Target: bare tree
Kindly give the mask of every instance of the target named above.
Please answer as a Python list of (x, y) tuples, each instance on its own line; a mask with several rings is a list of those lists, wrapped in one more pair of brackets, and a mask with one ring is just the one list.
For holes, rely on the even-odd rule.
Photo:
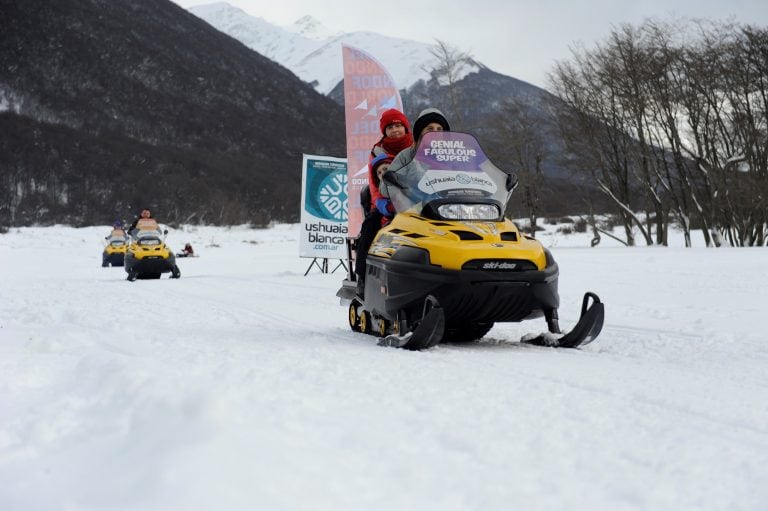
[(477, 65), (473, 58), (469, 53), (461, 51), (436, 38), (436, 45), (430, 49), (430, 53), (436, 58), (435, 68), (431, 69), (426, 69), (437, 82), (440, 85), (446, 87), (452, 110), (451, 114), (451, 118), (456, 119), (457, 124), (461, 125), (463, 122), (463, 114), (461, 106), (461, 95), (456, 84), (466, 73), (471, 68)]
[(636, 142), (628, 132), (625, 114), (618, 106), (623, 92), (615, 79), (607, 71), (607, 62), (612, 56), (600, 45), (595, 51), (575, 50), (574, 62), (562, 62), (557, 64), (551, 79), (556, 94), (562, 101), (562, 106), (557, 113), (558, 126), (573, 166), (589, 174), (600, 190), (616, 204), (628, 245), (635, 245), (634, 226), (638, 228), (648, 244), (652, 244), (652, 240), (635, 208), (633, 184), (636, 173)]
[(529, 220), (531, 235), (535, 236), (537, 222), (541, 209), (541, 197), (544, 179), (542, 165), (548, 154), (546, 143), (547, 120), (543, 117), (533, 115), (529, 103), (536, 100), (535, 98), (507, 100), (500, 105), (498, 112), (490, 122), (504, 143), (495, 149), (496, 154), (500, 157), (517, 172), (519, 179), (518, 191), (522, 190), (525, 209)]
[(692, 24), (647, 21), (638, 28), (625, 25), (613, 30), (606, 42), (591, 50), (577, 49), (571, 61), (558, 64), (551, 78), (555, 91), (564, 104), (557, 120), (574, 164), (590, 172), (596, 183), (618, 206), (629, 244), (633, 243), (631, 228), (635, 225), (650, 244), (651, 221), (644, 228), (635, 212), (638, 190), (645, 190), (647, 209), (655, 213), (656, 243), (666, 242), (666, 211), (671, 211), (683, 227), (687, 246), (691, 245), (690, 232), (696, 222), (708, 246), (721, 244), (721, 232), (732, 245), (764, 245), (768, 228), (768, 34), (767, 30), (727, 23), (699, 22)]
[[(720, 245), (722, 232), (732, 245), (762, 244), (766, 221), (765, 210), (766, 172), (765, 157), (768, 140), (766, 133), (766, 81), (768, 77), (768, 52), (752, 45), (753, 41), (746, 34), (751, 30), (728, 23), (697, 22), (698, 36), (694, 42), (681, 42), (669, 53), (669, 46), (657, 45), (666, 53), (673, 55), (670, 60), (673, 71), (664, 76), (675, 78), (668, 85), (672, 91), (670, 103), (658, 109), (667, 115), (663, 124), (667, 142), (675, 158), (677, 175), (689, 200), (694, 206), (707, 246)], [(663, 27), (653, 26), (656, 43), (668, 38), (674, 30)]]
[(738, 201), (733, 201), (730, 210), (730, 221), (739, 246), (764, 245), (766, 228), (768, 222), (768, 30), (747, 26), (733, 32), (724, 42), (725, 51), (721, 52), (723, 73), (723, 83), (722, 92), (728, 103), (728, 126), (735, 140), (733, 152), (726, 160), (723, 170), (727, 172), (729, 180), (739, 192)]

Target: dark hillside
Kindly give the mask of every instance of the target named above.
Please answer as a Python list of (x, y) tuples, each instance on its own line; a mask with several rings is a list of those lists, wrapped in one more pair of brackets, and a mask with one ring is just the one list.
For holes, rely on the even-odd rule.
[(53, 222), (92, 223), (129, 215), (144, 204), (154, 207), (163, 221), (183, 221), (190, 218), (216, 223), (298, 219), (299, 210), (301, 153), (344, 155), (343, 110), (282, 67), (256, 53), (167, 0), (98, 0), (16, 1), (0, 0), (3, 30), (0, 36), (0, 123), (0, 223)]

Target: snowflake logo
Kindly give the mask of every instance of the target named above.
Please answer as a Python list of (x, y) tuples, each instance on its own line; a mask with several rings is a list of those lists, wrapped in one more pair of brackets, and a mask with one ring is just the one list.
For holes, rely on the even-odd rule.
[(457, 174), (456, 177), (456, 181), (461, 184), (470, 184), (472, 180), (471, 179), (470, 177), (465, 174)]
[(347, 174), (343, 172), (335, 172), (324, 179), (320, 186), (318, 194), (319, 201), (330, 218), (337, 221), (346, 221), (348, 217), (347, 196)]

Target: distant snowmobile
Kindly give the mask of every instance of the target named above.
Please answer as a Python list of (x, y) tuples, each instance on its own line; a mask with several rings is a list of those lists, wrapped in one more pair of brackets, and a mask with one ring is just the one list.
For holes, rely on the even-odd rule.
[[(482, 338), (496, 322), (517, 322), (544, 316), (549, 332), (523, 337), (522, 342), (547, 346), (572, 348), (592, 342), (600, 333), (604, 319), (604, 306), (595, 293), (585, 293), (580, 319), (572, 331), (563, 335), (558, 324), (558, 267), (549, 251), (536, 240), (520, 233), (514, 224), (502, 216), (517, 182), (516, 175), (499, 170), (487, 157), (476, 140), (469, 134), (454, 132), (434, 132), (423, 136), (412, 163), (384, 175), (397, 214), (391, 223), (380, 230), (368, 253), (363, 296), (357, 294), (352, 261), (348, 266), (348, 274), (337, 294), (348, 307), (348, 323), (353, 330), (380, 336), (379, 344), (414, 350), (426, 349), (442, 342), (466, 342)], [(349, 249), (349, 260), (355, 252)]]
[(180, 271), (176, 263), (174, 254), (165, 243), (165, 236), (168, 231), (161, 231), (159, 226), (155, 220), (142, 218), (138, 223), (137, 228), (131, 232), (132, 241), (127, 250), (125, 257), (125, 270), (127, 274), (127, 280), (132, 281), (139, 279), (159, 279), (162, 273), (171, 272), (171, 278), (180, 278)]
[(123, 266), (127, 247), (128, 238), (126, 234), (122, 229), (115, 228), (106, 238), (106, 245), (102, 254), (102, 267), (115, 266)]

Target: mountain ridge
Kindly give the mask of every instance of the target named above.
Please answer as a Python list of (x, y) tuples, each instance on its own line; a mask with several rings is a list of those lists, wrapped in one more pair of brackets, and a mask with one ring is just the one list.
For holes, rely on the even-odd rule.
[[(117, 3), (104, 0), (62, 0), (52, 4), (14, 3), (4, 10), (9, 27), (0, 43), (0, 101), (4, 106), (0, 146), (4, 151), (0, 205), (0, 223), (63, 221), (79, 224), (129, 215), (146, 204), (174, 212), (171, 221), (202, 213), (211, 223), (298, 219), (302, 152), (336, 155), (344, 153), (343, 109), (282, 66), (257, 53), (167, 0), (129, 0)], [(155, 162), (151, 174), (163, 168), (162, 181), (177, 188), (172, 192), (145, 180), (146, 170), (135, 159)], [(39, 149), (12, 136), (13, 132), (49, 134), (35, 139)], [(122, 141), (113, 155), (97, 155), (88, 145), (112, 146), (112, 141)], [(94, 208), (75, 208), (71, 203), (73, 197)], [(200, 187), (189, 179), (197, 173), (207, 186)], [(99, 166), (111, 166), (108, 179)], [(68, 159), (58, 161), (54, 155), (68, 154)]]
[[(309, 15), (285, 27), (278, 26), (224, 2), (218, 2), (189, 8), (190, 12), (198, 16), (216, 28), (234, 37), (250, 48), (290, 69), (306, 82), (315, 84), (317, 91), (326, 94), (330, 93), (343, 78), (341, 44), (361, 48), (371, 54), (385, 66), (400, 89), (407, 89), (417, 81), (429, 79), (431, 70), (437, 65), (437, 59), (432, 53), (436, 45), (387, 36), (369, 31), (360, 31), (348, 33), (333, 33)], [(304, 25), (310, 25), (312, 29), (302, 32)], [(302, 33), (310, 33), (312, 37), (306, 37)], [(466, 69), (465, 75), (474, 69)]]

